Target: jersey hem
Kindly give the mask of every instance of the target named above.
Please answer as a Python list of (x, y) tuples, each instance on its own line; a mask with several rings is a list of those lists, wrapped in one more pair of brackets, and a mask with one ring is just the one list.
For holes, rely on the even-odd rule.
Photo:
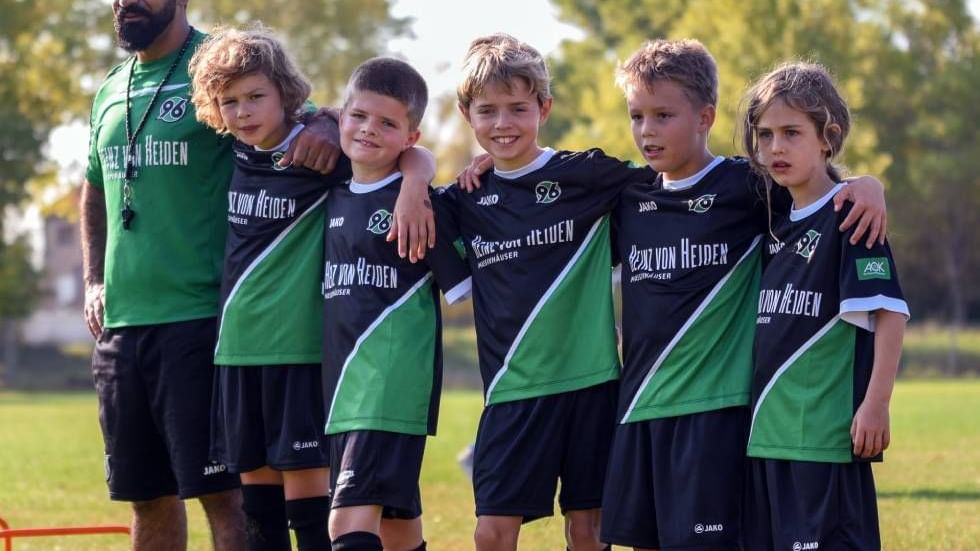
[(775, 459), (832, 463), (853, 463), (852, 448), (843, 449), (839, 448), (824, 448), (820, 449), (810, 448), (806, 449), (787, 447), (756, 445), (748, 445), (747, 456), (762, 459)]
[(511, 390), (495, 390), (492, 397), (485, 402), (485, 406), (533, 398), (538, 398), (551, 395), (580, 390), (619, 379), (619, 368), (613, 368), (589, 374), (570, 380), (566, 380), (543, 383)]
[(622, 424), (646, 421), (655, 419), (680, 416), (706, 412), (741, 406), (749, 406), (750, 393), (746, 392), (737, 394), (703, 399), (680, 404), (666, 405), (653, 405), (634, 408), (633, 412)]
[(344, 420), (332, 420), (329, 425), (325, 427), (325, 435), (332, 435), (356, 431), (371, 430), (418, 436), (426, 436), (430, 435), (428, 423), (411, 422), (388, 419), (366, 418), (356, 418)]
[(104, 326), (106, 328), (112, 329), (136, 326), (145, 326), (158, 325), (210, 318), (216, 318), (218, 313), (216, 307), (215, 309), (206, 311), (198, 312), (186, 315), (162, 318), (144, 319), (139, 318), (128, 320), (110, 320), (107, 315)]
[(277, 355), (275, 356), (263, 355), (259, 356), (244, 354), (225, 354), (215, 355), (213, 364), (230, 367), (249, 367), (279, 365), (290, 364), (307, 364), (320, 365), (323, 357), (320, 353), (314, 354), (310, 353)]

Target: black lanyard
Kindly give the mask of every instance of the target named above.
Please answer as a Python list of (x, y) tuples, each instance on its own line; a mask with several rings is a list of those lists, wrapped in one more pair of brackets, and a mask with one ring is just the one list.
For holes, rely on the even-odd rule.
[(122, 193), (123, 197), (123, 207), (121, 211), (121, 216), (123, 229), (128, 230), (136, 213), (132, 208), (132, 187), (129, 183), (136, 179), (136, 143), (139, 133), (143, 130), (150, 113), (163, 88), (172, 76), (183, 57), (192, 39), (194, 32), (193, 27), (189, 27), (188, 34), (177, 55), (164, 77), (156, 88), (135, 130), (131, 131), (131, 114), (132, 108), (130, 99), (136, 56), (132, 58), (126, 90), (126, 133), (127, 143), (124, 180)]

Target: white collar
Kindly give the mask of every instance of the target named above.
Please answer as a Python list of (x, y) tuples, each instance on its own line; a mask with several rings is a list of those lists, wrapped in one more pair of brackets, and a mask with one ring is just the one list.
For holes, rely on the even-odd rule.
[(499, 177), (510, 180), (513, 180), (537, 170), (541, 168), (547, 164), (555, 154), (555, 150), (547, 146), (532, 162), (522, 167), (513, 170), (505, 171), (494, 168), (494, 173)]
[(351, 179), (349, 188), (352, 193), (359, 194), (366, 194), (383, 188), (390, 184), (402, 176), (401, 171), (395, 171), (382, 179), (371, 183), (361, 183)]
[(662, 180), (664, 189), (670, 191), (679, 191), (687, 189), (695, 185), (715, 167), (726, 159), (722, 156), (716, 156), (712, 161), (697, 173), (688, 177), (676, 180), (669, 180), (665, 175)]
[(829, 191), (823, 196), (809, 205), (801, 209), (795, 209), (791, 210), (789, 218), (790, 220), (795, 222), (806, 218), (817, 211), (833, 198), (846, 184), (844, 183), (838, 183)]
[(305, 127), (302, 123), (297, 123), (292, 129), (285, 139), (278, 145), (270, 149), (264, 149), (257, 146), (253, 146), (256, 151), (286, 151), (293, 140)]

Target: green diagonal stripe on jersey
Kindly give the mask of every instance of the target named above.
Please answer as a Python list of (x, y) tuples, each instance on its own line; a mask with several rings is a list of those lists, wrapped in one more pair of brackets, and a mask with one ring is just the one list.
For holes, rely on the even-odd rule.
[[(322, 237), (324, 230), (324, 215), (321, 206), (325, 198), (325, 193), (276, 238), (249, 266), (235, 284), (227, 299), (222, 312), (215, 354), (215, 363), (221, 365), (253, 365), (293, 363), (320, 363), (322, 346), (322, 298), (320, 294), (320, 275), (322, 268)], [(294, 281), (296, 273), (310, 274), (308, 289), (283, 288), (281, 281)], [(288, 355), (276, 350), (269, 350), (268, 342), (293, 343), (289, 348), (296, 351)], [(309, 321), (302, 323), (285, 323), (276, 317), (287, 311), (291, 318)]]
[(359, 338), (345, 361), (329, 410), (325, 430), (327, 435), (356, 430), (381, 430), (406, 434), (425, 435), (428, 431), (428, 418), (433, 379), (436, 321), (435, 305), (432, 294), (432, 274), (428, 273), (376, 319)]
[(596, 221), (578, 249), (535, 306), (511, 346), (501, 368), (487, 390), (486, 405), (582, 389), (618, 378), (619, 367), (611, 293), (611, 253), (608, 215)]
[(835, 317), (797, 350), (775, 373), (761, 394), (754, 409), (748, 447), (748, 456), (779, 459), (846, 463), (852, 461), (852, 447), (849, 433), (853, 415), (853, 385), (839, 382), (853, 380), (854, 351), (856, 334), (855, 327)]
[(717, 283), (664, 349), (640, 386), (621, 422), (626, 423), (701, 412), (748, 404), (752, 377), (752, 352), (760, 277), (761, 236), (757, 236), (729, 273)]

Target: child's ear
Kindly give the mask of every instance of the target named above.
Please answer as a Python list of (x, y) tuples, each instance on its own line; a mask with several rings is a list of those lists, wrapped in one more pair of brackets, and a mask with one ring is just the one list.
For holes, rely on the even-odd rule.
[(462, 102), (457, 102), (457, 107), (459, 111), (467, 122), (472, 125), (470, 118), (469, 110), (468, 106), (465, 106)]
[(553, 99), (549, 97), (541, 103), (540, 110), (539, 125), (543, 125), (547, 120), (549, 116), (552, 107)]
[(828, 138), (832, 136), (839, 136), (842, 131), (840, 125), (836, 123), (831, 123), (826, 126), (825, 134), (822, 137), (822, 142), (821, 147), (825, 154), (829, 154), (832, 150), (832, 145), (828, 142)]
[(420, 138), (421, 134), (420, 130), (416, 128), (415, 130), (411, 131), (408, 135), (403, 151), (414, 146)]
[(715, 120), (716, 114), (716, 106), (708, 104), (701, 108), (699, 115), (699, 122), (702, 130), (707, 131), (711, 129)]

